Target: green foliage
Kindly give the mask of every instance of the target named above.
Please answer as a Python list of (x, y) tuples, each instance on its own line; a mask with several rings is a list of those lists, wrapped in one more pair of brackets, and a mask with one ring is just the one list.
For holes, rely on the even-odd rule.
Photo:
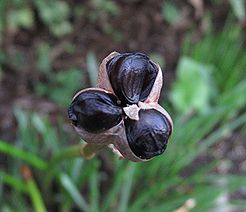
[(9, 12), (8, 15), (9, 27), (16, 30), (19, 27), (21, 27), (29, 29), (33, 26), (33, 13), (31, 9), (25, 5), (17, 5), (20, 6), (16, 8)]
[(68, 4), (64, 1), (52, 0), (54, 1), (44, 0), (40, 1), (38, 0), (34, 0), (34, 2), (36, 6), (40, 16), (45, 25), (47, 25), (48, 28), (52, 34), (58, 37), (60, 37), (69, 34), (72, 30), (72, 26), (69, 21), (70, 13), (70, 9)]
[(229, 18), (224, 29), (222, 33), (214, 33), (212, 30), (208, 31), (204, 39), (200, 42), (194, 45), (191, 41), (189, 36), (187, 36), (185, 46), (184, 44), (183, 53), (189, 56), (199, 63), (210, 65), (214, 67), (212, 74), (216, 84), (219, 92), (226, 92), (233, 88), (238, 82), (246, 77), (246, 72), (242, 71), (246, 65), (246, 55), (244, 50), (242, 47), (242, 36), (240, 27), (238, 25), (234, 25), (231, 19)]
[[(246, 92), (245, 80), (241, 85), (236, 86), (234, 92), (226, 93), (222, 96), (218, 98), (218, 103), (211, 109), (209, 114), (201, 114), (188, 119), (182, 117), (174, 116), (175, 127), (173, 136), (167, 151), (164, 155), (146, 163), (141, 163), (135, 164), (131, 162), (117, 160), (113, 155), (112, 162), (113, 173), (108, 180), (108, 186), (105, 193), (101, 193), (102, 177), (106, 174), (100, 171), (101, 166), (97, 157), (90, 161), (85, 161), (82, 159), (69, 159), (58, 166), (56, 171), (56, 175), (59, 183), (56, 191), (48, 191), (53, 193), (48, 198), (48, 202), (56, 200), (61, 210), (70, 210), (75, 207), (85, 211), (147, 211), (151, 210), (158, 211), (172, 211), (183, 205), (187, 199), (193, 199), (196, 203), (195, 211), (204, 211), (211, 207), (215, 201), (217, 196), (228, 190), (235, 190), (245, 183), (245, 179), (240, 180), (235, 176), (227, 177), (228, 183), (225, 187), (221, 187), (217, 180), (222, 177), (219, 175), (210, 176), (209, 172), (219, 163), (210, 163), (205, 166), (198, 167), (186, 177), (182, 176), (183, 170), (193, 162), (200, 154), (205, 152), (212, 145), (235, 130), (246, 123), (246, 113), (225, 119), (228, 115), (240, 111), (246, 103), (245, 99), (241, 100), (240, 104), (232, 102), (228, 105), (224, 106), (224, 100), (228, 100), (238, 92)], [(16, 145), (24, 143), (29, 145), (18, 148), (18, 152), (31, 151), (26, 153), (24, 158), (19, 156), (15, 151), (7, 152), (4, 148), (0, 148), (0, 152), (13, 156), (8, 160), (14, 162), (18, 158), (22, 160), (18, 163), (13, 166), (18, 170), (20, 165), (24, 163), (32, 165), (37, 154), (42, 156), (42, 160), (48, 160), (50, 153), (58, 152), (67, 145), (67, 141), (64, 130), (64, 128), (59, 128), (59, 135), (46, 117), (42, 117), (37, 114), (33, 114), (17, 110), (17, 114), (20, 132), (22, 135)], [(17, 183), (20, 179), (18, 172), (8, 171), (8, 175), (3, 169), (0, 176), (4, 178), (3, 182), (7, 185), (21, 193), (25, 194), (25, 186), (21, 183)], [(46, 171), (40, 171), (39, 166), (33, 166), (33, 172), (36, 173), (39, 187), (41, 191), (44, 190), (45, 184), (42, 177)], [(6, 146), (13, 150), (17, 148), (4, 142), (3, 142), (2, 147)], [(13, 209), (17, 206), (8, 205), (8, 200), (5, 205)], [(35, 157), (31, 156), (31, 152), (35, 152)], [(89, 192), (79, 192), (85, 189)]]
[[(102, 20), (107, 19), (109, 19), (120, 14), (120, 10), (118, 6), (116, 1), (108, 0), (92, 0), (91, 3), (92, 8), (91, 9), (89, 13), (84, 12), (83, 8), (79, 9), (81, 10), (76, 10), (81, 13), (82, 13), (83, 17), (88, 19), (91, 23), (95, 23)], [(105, 34), (110, 35), (115, 42), (119, 42), (123, 40), (123, 34), (117, 29), (111, 25), (109, 21), (104, 21), (102, 25), (102, 29)]]
[[(49, 44), (42, 41), (37, 47), (36, 53), (37, 55), (37, 60), (36, 64), (38, 71), (42, 73), (47, 79), (47, 82), (39, 81), (35, 86), (35, 90), (37, 94), (42, 96), (46, 95), (53, 101), (61, 105), (67, 105), (70, 103), (70, 99), (73, 95), (77, 89), (82, 87), (81, 85), (83, 80), (82, 75), (80, 70), (76, 68), (70, 68), (66, 70), (61, 70), (58, 72), (54, 72), (52, 69), (51, 58), (50, 54), (51, 48)], [(88, 68), (93, 71), (95, 59), (94, 54), (88, 56), (89, 60), (88, 61)]]
[(92, 0), (92, 4), (94, 8), (94, 9), (90, 14), (89, 16), (90, 20), (94, 22), (95, 21), (101, 16), (104, 15), (114, 16), (118, 14), (119, 12), (118, 6), (117, 5), (114, 1), (110, 0)]
[(214, 92), (212, 81), (211, 78), (212, 67), (205, 64), (201, 64), (191, 59), (186, 57), (182, 57), (178, 65), (177, 70), (177, 78), (176, 82), (174, 82), (173, 86), (173, 90), (171, 94), (171, 97), (173, 104), (178, 111), (182, 113), (186, 113), (194, 111), (205, 112), (209, 110), (210, 102), (212, 95)]
[(62, 175), (61, 173), (60, 180), (61, 184), (66, 191), (67, 191), (69, 195), (74, 201), (82, 211), (89, 211), (89, 207), (82, 196), (81, 195), (78, 189), (74, 184), (71, 178), (67, 175), (63, 173)]
[(162, 9), (162, 15), (165, 20), (170, 24), (172, 25), (176, 24), (179, 18), (180, 11), (179, 13), (179, 11), (175, 5), (169, 2), (165, 2), (164, 4), (163, 2)]
[(228, 1), (230, 2), (232, 9), (235, 15), (238, 19), (242, 21), (246, 19), (246, 14), (245, 10), (246, 12), (245, 1), (243, 0), (232, 0)]
[(38, 95), (46, 95), (52, 100), (57, 103), (61, 105), (69, 105), (71, 96), (73, 96), (76, 90), (77, 89), (81, 87), (81, 83), (82, 81), (81, 76), (81, 72), (80, 70), (71, 68), (71, 69), (54, 74), (50, 73), (49, 76), (49, 80), (50, 80), (48, 84), (44, 83), (41, 82), (36, 85), (36, 91)]
[(36, 64), (38, 71), (43, 72), (41, 73), (49, 74), (50, 70), (51, 72), (51, 67), (50, 54), (51, 48), (49, 44), (44, 42), (41, 42), (37, 47), (36, 53), (37, 55), (37, 64)]
[[(11, 3), (6, 1), (7, 0), (3, 0), (0, 4), (0, 19), (1, 17), (0, 26), (0, 31), (8, 25), (8, 28), (14, 31), (16, 31), (20, 28), (30, 29), (33, 25), (33, 15), (34, 17), (33, 11), (28, 5), (26, 1), (13, 0)], [(8, 7), (8, 11), (6, 14), (7, 9)]]
[(105, 23), (105, 25), (103, 27), (103, 32), (108, 35), (110, 35), (115, 42), (119, 42), (123, 40), (123, 35), (120, 31), (116, 29), (112, 26), (109, 24)]
[(155, 61), (154, 62), (159, 64), (161, 68), (164, 68), (165, 64), (165, 61), (162, 55), (157, 53), (152, 53), (148, 56), (150, 56), (151, 60)]
[(91, 85), (93, 87), (95, 87), (97, 83), (98, 71), (98, 65), (96, 59), (95, 54), (91, 52), (90, 51), (87, 55), (87, 68), (89, 73)]
[(5, 141), (0, 141), (0, 150), (1, 152), (9, 155), (15, 158), (19, 158), (31, 165), (39, 169), (45, 169), (47, 166), (47, 164), (41, 159), (34, 154), (31, 153), (27, 151), (25, 151), (19, 148), (17, 148), (4, 142)]

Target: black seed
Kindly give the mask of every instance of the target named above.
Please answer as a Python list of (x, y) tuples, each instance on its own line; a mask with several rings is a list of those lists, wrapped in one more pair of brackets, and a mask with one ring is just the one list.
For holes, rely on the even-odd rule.
[(166, 148), (168, 141), (169, 137), (171, 134), (171, 125), (167, 118), (163, 114), (158, 111), (154, 109), (147, 110), (140, 110), (139, 114), (140, 118), (138, 121), (129, 119), (123, 120), (125, 121), (126, 133), (128, 142), (130, 147), (134, 154), (140, 158), (145, 159), (149, 159), (155, 156), (162, 154)]
[(158, 71), (157, 67), (153, 64), (145, 54), (139, 53), (125, 53), (117, 56), (112, 59), (108, 62), (106, 66), (108, 75), (113, 89), (118, 98), (122, 101), (122, 105), (131, 104), (136, 104), (137, 102), (146, 100), (152, 88), (157, 75)]
[(109, 129), (118, 124), (121, 120), (122, 113), (122, 109), (117, 105), (117, 98), (113, 95), (102, 91), (94, 90), (89, 90), (83, 92), (76, 97), (73, 101), (71, 105), (68, 110), (68, 116), (74, 125), (87, 131), (93, 133), (97, 133), (102, 132)]

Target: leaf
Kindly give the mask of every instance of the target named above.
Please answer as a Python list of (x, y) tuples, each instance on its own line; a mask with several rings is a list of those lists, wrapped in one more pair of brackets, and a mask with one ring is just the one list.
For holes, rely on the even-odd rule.
[(25, 5), (22, 5), (22, 7), (11, 10), (10, 11), (8, 15), (8, 19), (10, 27), (14, 28), (12, 29), (17, 29), (20, 27), (27, 28), (25, 29), (30, 29), (33, 25), (33, 19), (34, 21), (33, 15), (33, 11)]
[[(133, 212), (136, 211), (140, 211), (149, 200), (151, 198), (153, 198), (159, 195), (162, 195), (162, 191), (163, 192), (167, 191), (170, 187), (177, 185), (179, 185), (182, 181), (182, 179), (181, 178), (177, 176), (173, 176), (173, 177), (166, 179), (159, 183), (160, 182), (157, 182), (147, 190), (144, 189), (144, 192), (140, 192), (138, 196), (134, 202), (133, 202), (129, 208), (129, 211)], [(149, 168), (148, 170), (150, 170)], [(142, 189), (141, 191), (143, 191)]]
[(88, 72), (89, 74), (91, 85), (91, 86), (95, 87), (97, 83), (98, 71), (98, 67), (95, 55), (93, 52), (89, 52), (87, 55), (87, 60), (86, 58)]
[(31, 120), (32, 124), (37, 132), (41, 134), (42, 138), (41, 140), (41, 144), (42, 146), (45, 145), (45, 148), (49, 148), (54, 152), (55, 152), (60, 149), (61, 139), (59, 141), (57, 137), (58, 136), (56, 130), (51, 124), (48, 118), (49, 117), (42, 117), (39, 115), (35, 113), (33, 113), (31, 117)]
[(65, 71), (62, 71), (56, 74), (53, 78), (53, 86), (50, 87), (47, 91), (47, 93), (52, 100), (59, 104), (64, 105), (69, 105), (71, 98), (74, 94), (75, 90), (77, 90), (79, 87), (81, 83), (82, 75), (80, 70), (78, 69), (72, 68)]
[(6, 184), (14, 189), (18, 191), (25, 192), (27, 192), (27, 188), (25, 182), (22, 180), (14, 176), (8, 174), (3, 171), (0, 170), (0, 178), (3, 183)]
[(93, 173), (90, 176), (90, 199), (91, 211), (96, 212), (101, 211), (99, 210), (99, 206), (100, 186), (100, 174), (98, 170), (99, 166), (98, 160), (97, 162), (96, 159), (93, 165), (94, 167)]
[(31, 113), (27, 112), (17, 107), (13, 109), (18, 123), (18, 135), (19, 139), (17, 145), (18, 143), (19, 148), (21, 148), (21, 147), (26, 149), (30, 152), (38, 154), (39, 151), (38, 146), (38, 137), (37, 133), (33, 128), (33, 127), (30, 122)]
[(47, 167), (47, 163), (37, 156), (36, 155), (21, 149), (5, 142), (0, 140), (0, 152), (4, 153), (13, 157), (16, 159), (17, 158), (21, 159), (26, 162), (30, 165), (38, 169), (45, 170)]
[(134, 175), (136, 167), (136, 164), (133, 164), (129, 163), (127, 169), (127, 175), (125, 175), (125, 178), (122, 184), (121, 196), (120, 197), (119, 206), (117, 211), (122, 212), (123, 212), (127, 211), (129, 199), (130, 199), (130, 195), (132, 188), (132, 187), (134, 180)]
[(37, 58), (36, 66), (37, 64), (37, 69), (41, 72), (48, 75), (48, 76), (50, 75), (51, 67), (50, 54), (51, 48), (48, 43), (44, 42), (42, 42), (37, 46), (36, 50)]
[(174, 4), (167, 2), (165, 2), (162, 7), (162, 14), (165, 20), (170, 24), (172, 24), (172, 25), (177, 23), (179, 16), (180, 13)]
[(60, 177), (60, 182), (64, 189), (65, 189), (76, 204), (81, 210), (86, 212), (90, 211), (87, 203), (80, 193), (77, 188), (74, 184), (70, 177), (66, 174), (65, 173), (61, 173), (59, 179)]
[(118, 165), (117, 163), (118, 166), (115, 171), (115, 175), (113, 177), (112, 182), (106, 196), (105, 197), (103, 201), (104, 204), (103, 205), (101, 211), (105, 212), (110, 211), (110, 206), (117, 201), (117, 197), (119, 193), (121, 188), (121, 184), (125, 174), (124, 169), (124, 164), (126, 164), (122, 161), (117, 161)]
[(39, 16), (40, 16), (42, 21), (46, 24), (52, 34), (58, 37), (60, 37), (64, 36), (68, 34), (72, 31), (72, 26), (70, 22), (69, 23), (70, 13), (71, 12), (68, 4), (64, 1), (55, 1), (57, 0), (51, 1), (46, 0), (38, 1), (40, 0), (35, 0), (34, 3), (38, 11)]
[(35, 179), (29, 178), (31, 179), (27, 179), (26, 184), (27, 189), (29, 193), (30, 198), (32, 202), (33, 207), (34, 207), (36, 212), (47, 212), (47, 210), (43, 201), (43, 199), (39, 189), (35, 181), (33, 180)]
[(158, 53), (151, 53), (149, 56), (152, 61), (159, 64), (161, 68), (164, 68), (165, 66), (165, 61), (164, 56)]
[(244, 0), (229, 0), (230, 3), (233, 11), (236, 17), (240, 20), (245, 20), (246, 16), (245, 9), (246, 11), (245, 2)]
[(190, 112), (194, 110), (203, 113), (209, 110), (211, 96), (213, 91), (211, 83), (211, 77), (210, 75), (212, 68), (211, 66), (199, 63), (191, 59), (186, 57), (182, 57), (179, 62), (177, 70), (177, 80), (174, 84), (171, 93), (171, 99), (174, 106), (178, 111), (182, 113), (186, 113)]

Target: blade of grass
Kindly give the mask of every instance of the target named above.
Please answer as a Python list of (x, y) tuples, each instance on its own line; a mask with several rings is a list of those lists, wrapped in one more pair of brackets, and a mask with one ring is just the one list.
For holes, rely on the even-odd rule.
[(32, 200), (32, 202), (36, 212), (45, 212), (47, 211), (43, 202), (43, 200), (41, 196), (41, 194), (36, 183), (33, 179), (27, 181), (27, 189), (29, 192), (30, 196)]
[(30, 121), (32, 115), (30, 112), (26, 111), (23, 110), (17, 107), (15, 107), (14, 110), (15, 116), (17, 120), (18, 124), (18, 141), (20, 145), (24, 147), (27, 151), (38, 154), (39, 152), (40, 154), (38, 142), (39, 141), (37, 132), (33, 127)]
[(95, 54), (91, 52), (90, 51), (87, 55), (87, 67), (91, 83), (91, 85), (95, 87), (97, 83), (98, 69), (98, 67), (96, 59)]
[(197, 146), (198, 147), (190, 151), (189, 155), (186, 156), (186, 160), (180, 161), (179, 170), (189, 164), (200, 154), (205, 151), (208, 147), (212, 145), (218, 141), (226, 135), (232, 132), (232, 131), (246, 123), (246, 113), (245, 113), (238, 118), (237, 118), (233, 121), (226, 124), (222, 126), (218, 129), (212, 133)]
[(125, 178), (122, 184), (122, 187), (120, 199), (118, 210), (120, 212), (126, 212), (128, 207), (128, 204), (131, 192), (132, 186), (134, 179), (134, 175), (136, 167), (136, 164), (130, 163), (129, 164), (127, 168), (127, 171), (125, 173)]
[(186, 184), (191, 184), (195, 182), (198, 183), (208, 182), (206, 173), (208, 173), (213, 169), (215, 168), (219, 161), (215, 161), (217, 160), (210, 162), (207, 164), (197, 169), (194, 174), (192, 174), (187, 178), (186, 179)]
[(65, 173), (61, 173), (59, 179), (60, 177), (60, 182), (63, 187), (76, 204), (81, 210), (86, 212), (90, 211), (87, 203), (80, 193), (77, 188), (74, 184), (70, 177), (66, 174)]
[(99, 151), (106, 146), (103, 145), (89, 144), (79, 144), (75, 145), (65, 148), (58, 153), (53, 156), (50, 161), (47, 168), (49, 170), (46, 174), (44, 178), (45, 185), (47, 191), (50, 186), (50, 182), (51, 183), (53, 178), (56, 176), (57, 172), (56, 173), (57, 167), (58, 163), (59, 164), (63, 161), (69, 159), (73, 159), (81, 157), (88, 160), (93, 158), (98, 151)]
[(27, 189), (24, 181), (6, 173), (4, 171), (0, 171), (0, 177), (3, 183), (15, 189), (16, 190), (23, 192), (27, 192)]
[(44, 203), (41, 193), (33, 177), (32, 178), (32, 173), (29, 167), (25, 165), (21, 168), (21, 171), (22, 175), (25, 180), (27, 190), (29, 194), (31, 201), (36, 212), (47, 212), (47, 210)]
[(52, 126), (48, 117), (42, 117), (39, 115), (35, 113), (33, 115), (32, 113), (31, 120), (32, 124), (37, 131), (38, 132), (39, 132), (42, 137), (42, 146), (45, 146), (46, 148), (50, 148), (51, 151), (54, 152), (60, 149), (59, 147), (60, 147), (59, 139), (57, 138), (57, 134), (56, 129)]
[(210, 180), (212, 182), (216, 182), (222, 180), (220, 179), (225, 179), (227, 182), (227, 186), (231, 192), (232, 191), (233, 191), (245, 185), (246, 185), (246, 177), (242, 175), (241, 176), (239, 175), (226, 174), (222, 175), (216, 174), (211, 174), (207, 176), (208, 180)]
[(224, 136), (241, 126), (245, 124), (246, 122), (246, 113), (245, 113), (241, 115), (241, 116), (237, 118), (233, 121), (228, 123), (221, 127), (209, 136), (208, 138), (204, 140), (198, 148), (197, 151), (200, 153), (205, 150), (210, 146), (216, 142), (219, 138)]
[(231, 5), (231, 6), (236, 17), (240, 20), (245, 20), (246, 16), (245, 9), (246, 9), (245, 5), (245, 1), (243, 0), (231, 0), (229, 1)]
[(175, 165), (175, 169), (174, 172), (176, 173), (189, 164), (200, 154), (205, 151), (208, 147), (212, 145), (218, 141), (226, 135), (234, 130), (239, 127), (246, 122), (246, 112), (245, 114), (235, 120), (228, 123), (222, 126), (218, 129), (213, 132), (205, 139), (195, 148), (192, 151), (191, 149), (187, 155), (186, 153), (185, 160), (177, 160)]
[(158, 204), (157, 204), (153, 208), (153, 204), (152, 204), (148, 207), (144, 207), (143, 211), (147, 211), (146, 212), (151, 210), (156, 211), (175, 211), (179, 208), (183, 206), (188, 199), (193, 199), (195, 203), (195, 208), (191, 211), (208, 211), (204, 209), (206, 209), (213, 204), (213, 203), (216, 199), (217, 196), (222, 192), (221, 188), (215, 187), (216, 186), (197, 185), (197, 188), (188, 192), (181, 192), (177, 194), (172, 196), (170, 194), (169, 199), (168, 199), (162, 203)]
[[(22, 195), (24, 194), (15, 190), (11, 190), (8, 194), (7, 198), (4, 199), (9, 206), (10, 206), (11, 210), (11, 212), (14, 211), (22, 212), (26, 212), (26, 211), (30, 210), (30, 203), (31, 202), (27, 201), (26, 195)], [(27, 193), (28, 195), (28, 192)]]
[(181, 178), (177, 176), (173, 176), (173, 177), (162, 181), (162, 183), (157, 183), (149, 188), (144, 192), (140, 193), (137, 199), (136, 199), (128, 210), (132, 212), (139, 211), (143, 208), (144, 204), (148, 203), (150, 197), (154, 199), (155, 196), (167, 190), (171, 187), (179, 184), (182, 180)]
[(43, 160), (37, 156), (31, 153), (16, 147), (1, 140), (0, 141), (0, 152), (4, 153), (11, 156), (15, 158), (18, 158), (24, 161), (30, 165), (36, 168), (41, 170), (45, 170), (47, 167), (47, 163)]
[[(198, 144), (199, 141), (205, 136), (220, 122), (222, 123), (222, 126), (226, 126), (230, 132), (236, 127), (230, 129), (231, 121), (226, 120), (229, 114), (231, 119), (235, 115), (236, 111), (240, 110), (246, 103), (245, 98), (241, 98), (236, 94), (246, 93), (246, 85), (242, 82), (235, 87), (232, 91), (221, 96), (218, 100), (219, 104), (216, 109), (213, 110), (211, 115), (198, 118), (198, 120), (201, 119), (201, 122), (194, 122), (198, 125), (195, 128), (197, 132), (191, 133), (192, 137), (190, 137), (188, 142), (183, 149), (176, 153), (173, 166), (172, 167), (172, 173), (174, 174), (180, 171), (185, 166), (192, 161), (186, 160), (180, 160), (180, 158), (187, 157), (187, 151), (191, 156), (193, 153), (193, 160), (197, 155), (202, 153), (197, 151), (197, 145), (200, 147), (205, 144), (208, 144), (205, 142)], [(223, 133), (217, 134), (217, 140), (214, 139), (213, 143), (217, 141), (222, 137), (223, 137)], [(179, 138), (186, 137), (178, 134), (182, 134), (183, 131), (180, 131), (182, 133), (177, 133)], [(236, 101), (230, 101), (237, 96)], [(190, 132), (189, 128), (186, 128), (185, 132), (189, 131)], [(204, 151), (208, 146), (203, 147)], [(242, 122), (238, 126), (242, 125), (244, 123)], [(184, 143), (187, 139), (182, 140)], [(187, 122), (187, 126), (191, 125)], [(214, 134), (214, 132), (211, 133), (210, 136)], [(179, 128), (181, 125), (176, 127)], [(179, 123), (177, 121), (177, 126)], [(177, 138), (174, 139), (177, 140)]]
[(182, 195), (175, 196), (174, 198), (171, 198), (165, 201), (162, 202), (164, 203), (157, 204), (154, 208), (153, 206), (141, 208), (143, 209), (141, 211), (147, 212), (150, 211), (171, 211), (175, 212), (175, 208), (176, 209), (183, 205), (185, 201), (189, 199), (189, 196), (187, 195), (182, 194)]
[(240, 209), (242, 209), (242, 211), (246, 209), (246, 201), (244, 200), (233, 200), (229, 202), (232, 204), (234, 205), (232, 206), (235, 206)]
[(94, 167), (92, 168), (94, 168), (93, 172), (90, 176), (90, 199), (91, 211), (96, 212), (100, 211), (99, 210), (99, 196), (100, 192), (99, 187), (99, 174), (98, 169), (99, 165), (98, 161), (95, 161), (93, 165)]
[(115, 173), (113, 180), (112, 178), (112, 185), (111, 185), (109, 190), (108, 191), (104, 201), (103, 202), (102, 208), (102, 212), (105, 212), (110, 211), (110, 207), (111, 207), (114, 201), (117, 201), (117, 195), (118, 195), (120, 191), (121, 185), (124, 175), (124, 164), (126, 164), (122, 161), (117, 161), (118, 165), (117, 169), (115, 171), (116, 175)]
[(84, 167), (83, 168), (84, 164), (84, 160), (81, 158), (76, 158), (73, 163), (72, 167), (71, 168), (70, 175), (73, 180), (74, 183), (75, 181), (77, 186), (79, 179), (79, 178), (81, 174), (81, 171)]

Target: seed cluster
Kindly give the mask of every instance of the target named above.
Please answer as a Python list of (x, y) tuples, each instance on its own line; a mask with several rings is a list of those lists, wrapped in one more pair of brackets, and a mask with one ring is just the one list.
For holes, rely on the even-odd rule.
[(113, 52), (103, 60), (100, 66), (97, 88), (89, 88), (79, 91), (74, 97), (68, 111), (68, 116), (75, 129), (86, 142), (101, 145), (113, 145), (114, 151), (118, 152), (123, 157), (133, 161), (145, 161), (163, 153), (166, 147), (173, 128), (172, 120), (167, 111), (158, 104), (159, 97), (162, 86), (162, 72), (159, 66), (150, 60), (145, 54), (139, 53), (125, 53), (121, 54)]

